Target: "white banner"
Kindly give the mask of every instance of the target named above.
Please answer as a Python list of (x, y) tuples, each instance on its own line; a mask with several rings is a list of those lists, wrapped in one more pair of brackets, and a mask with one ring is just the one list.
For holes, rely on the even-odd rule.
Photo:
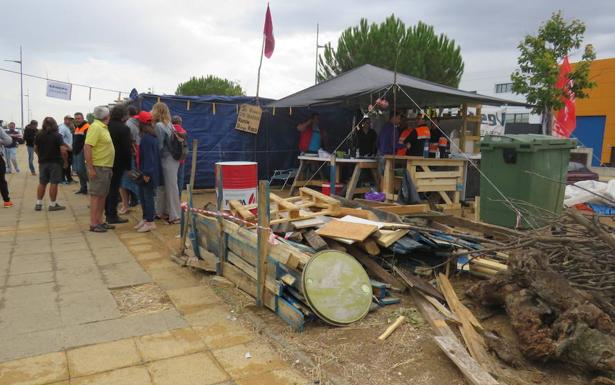
[(72, 84), (68, 83), (53, 81), (48, 79), (47, 84), (47, 97), (56, 98), (66, 100), (71, 100)]

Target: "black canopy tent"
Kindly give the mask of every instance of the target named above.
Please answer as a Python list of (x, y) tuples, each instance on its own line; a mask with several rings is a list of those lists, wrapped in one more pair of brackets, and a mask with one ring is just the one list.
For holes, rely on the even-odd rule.
[[(328, 80), (271, 103), (267, 106), (274, 107), (312, 107), (328, 105), (340, 105), (352, 108), (365, 106), (377, 98), (379, 93), (383, 93), (396, 83), (418, 106), (443, 107), (457, 107), (461, 105), (528, 106), (524, 103), (497, 98), (442, 85), (407, 75), (398, 73), (368, 64), (366, 64)], [(399, 97), (397, 106), (415, 108), (414, 103), (409, 104), (407, 98)]]

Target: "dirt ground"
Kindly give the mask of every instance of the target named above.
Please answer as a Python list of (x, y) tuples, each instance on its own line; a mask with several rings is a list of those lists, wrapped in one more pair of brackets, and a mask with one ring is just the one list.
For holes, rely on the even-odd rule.
[[(400, 385), (405, 384), (446, 385), (459, 385), (466, 384), (464, 377), (432, 340), (430, 328), (414, 307), (411, 299), (406, 295), (395, 293), (401, 300), (400, 304), (386, 306), (368, 314), (363, 320), (348, 327), (334, 327), (317, 320), (308, 324), (302, 333), (295, 332), (271, 311), (255, 309), (253, 299), (236, 289), (216, 287), (216, 291), (234, 307), (238, 318), (245, 322), (244, 314), (257, 315), (272, 332), (283, 337), (284, 346), (277, 345), (283, 355), (285, 348), (298, 350), (309, 356), (315, 365), (311, 367), (303, 367), (305, 374), (317, 384), (329, 384), (328, 375), (332, 374), (349, 385)], [(510, 378), (500, 379), (502, 384), (580, 385), (589, 383), (590, 377), (563, 365), (524, 362), (524, 367), (508, 371)], [(477, 307), (465, 299), (464, 292), (477, 278), (466, 276), (455, 276), (452, 280), (458, 295), (477, 316), (487, 330), (493, 330), (513, 346), (517, 341), (505, 313)], [(399, 328), (385, 342), (376, 339), (399, 314), (406, 315), (407, 322)], [(166, 240), (169, 247), (177, 247), (178, 242), (176, 226), (159, 226), (159, 230)], [(200, 207), (215, 200), (215, 194), (201, 191), (194, 194), (194, 205)], [(209, 275), (203, 282), (210, 282), (213, 276)]]

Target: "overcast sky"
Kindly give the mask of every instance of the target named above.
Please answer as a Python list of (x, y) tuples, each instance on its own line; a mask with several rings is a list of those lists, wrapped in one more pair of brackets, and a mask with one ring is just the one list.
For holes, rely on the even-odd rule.
[[(251, 0), (199, 1), (176, 0), (172, 1), (152, 0), (144, 1), (108, 0), (104, 2), (57, 0), (0, 0), (0, 12), (3, 27), (0, 36), (0, 59), (18, 59), (19, 45), (23, 45), (24, 72), (59, 80), (125, 91), (135, 88), (140, 92), (173, 93), (178, 83), (192, 76), (213, 74), (239, 82), (249, 95), (254, 95), (266, 2)], [(566, 18), (580, 18), (587, 24), (586, 42), (593, 43), (599, 58), (615, 57), (615, 0), (513, 0), (420, 1), (384, 0), (377, 1), (349, 0), (270, 0), (276, 46), (272, 59), (264, 59), (261, 80), (261, 96), (279, 98), (312, 85), (314, 80), (316, 22), (320, 24), (321, 42), (336, 41), (342, 29), (358, 23), (362, 16), (378, 23), (393, 12), (408, 25), (421, 20), (434, 26), (437, 32), (446, 34), (461, 46), (465, 67), (461, 88), (492, 93), (494, 83), (507, 81), (516, 64), (517, 46), (525, 34), (534, 33), (542, 21), (548, 19), (553, 11), (562, 9)], [(46, 81), (24, 77), (24, 93), (29, 92), (31, 118), (39, 120), (48, 115), (58, 118), (67, 113), (90, 111), (94, 106), (112, 101), (118, 94), (94, 90), (90, 101), (87, 88), (74, 87), (71, 102), (45, 97)], [(19, 76), (0, 71), (0, 119), (19, 121)], [(2, 61), (0, 68), (18, 70), (18, 65)]]

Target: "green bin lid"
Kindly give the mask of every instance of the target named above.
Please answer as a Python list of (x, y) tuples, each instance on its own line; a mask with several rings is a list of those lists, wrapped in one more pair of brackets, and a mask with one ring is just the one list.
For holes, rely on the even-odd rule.
[(486, 136), (481, 140), (480, 145), (481, 151), (499, 148), (514, 148), (518, 151), (525, 151), (529, 152), (556, 149), (569, 149), (576, 148), (577, 144), (575, 139), (553, 137), (553, 136), (534, 134), (520, 134), (518, 135), (490, 135)]
[(353, 257), (343, 252), (332, 250), (325, 250), (314, 255), (305, 266), (302, 275), (304, 294), (309, 306), (317, 316), (326, 322), (338, 326), (343, 326), (361, 320), (369, 311), (372, 300), (372, 287), (368, 276), (361, 264)]

